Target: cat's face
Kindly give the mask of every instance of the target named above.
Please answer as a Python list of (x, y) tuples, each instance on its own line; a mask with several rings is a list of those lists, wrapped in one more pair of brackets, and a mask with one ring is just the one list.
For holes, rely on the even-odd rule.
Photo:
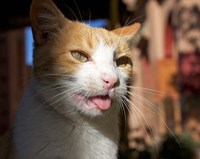
[(129, 47), (130, 43), (127, 33), (133, 35), (139, 28), (138, 24), (124, 28), (112, 31), (108, 31), (104, 29), (97, 28), (93, 28), (79, 22), (73, 22), (65, 18), (52, 2), (51, 0), (34, 0), (31, 9), (31, 19), (35, 42), (34, 57), (34, 75), (38, 80), (48, 86), (52, 85), (52, 87), (57, 93), (56, 98), (59, 102), (55, 103), (55, 108), (58, 108), (57, 104), (59, 103), (61, 111), (68, 110), (63, 107), (70, 105), (76, 110), (88, 115), (93, 116), (102, 114), (112, 108), (115, 102), (123, 104), (122, 99), (126, 94), (127, 90), (127, 82), (130, 80), (132, 72), (132, 66), (131, 51)]

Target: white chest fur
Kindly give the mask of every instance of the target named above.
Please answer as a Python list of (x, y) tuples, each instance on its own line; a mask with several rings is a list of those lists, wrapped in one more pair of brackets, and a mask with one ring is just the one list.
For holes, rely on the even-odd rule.
[(71, 114), (67, 117), (61, 114), (54, 110), (48, 109), (49, 105), (42, 103), (40, 98), (32, 98), (34, 95), (34, 89), (38, 87), (36, 81), (31, 81), (30, 85), (26, 92), (24, 97), (22, 100), (19, 110), (17, 114), (16, 120), (14, 128), (14, 144), (16, 159), (61, 159), (117, 159), (118, 140), (119, 136), (118, 127), (118, 115), (115, 111), (110, 114), (109, 113), (104, 116), (96, 118), (86, 118), (75, 112)]

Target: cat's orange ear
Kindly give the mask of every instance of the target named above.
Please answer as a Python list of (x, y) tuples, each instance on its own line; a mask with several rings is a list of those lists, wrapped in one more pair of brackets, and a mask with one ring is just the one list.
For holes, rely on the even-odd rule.
[(39, 45), (44, 43), (49, 37), (52, 33), (54, 33), (60, 28), (61, 28), (66, 20), (63, 14), (62, 13), (53, 2), (52, 0), (32, 0), (32, 3), (30, 9), (30, 18), (33, 34), (33, 38), (34, 36), (35, 43)]
[(132, 38), (132, 36), (136, 34), (139, 30), (141, 26), (141, 24), (139, 23), (134, 23), (134, 24), (127, 26), (126, 26), (112, 30), (112, 32), (113, 32), (117, 34), (122, 37)]

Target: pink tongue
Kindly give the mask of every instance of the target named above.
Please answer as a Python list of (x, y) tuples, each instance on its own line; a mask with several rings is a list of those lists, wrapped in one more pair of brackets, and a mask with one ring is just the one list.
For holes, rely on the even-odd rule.
[(96, 96), (98, 97), (92, 97), (92, 99), (91, 99), (94, 104), (100, 109), (102, 110), (106, 110), (110, 108), (111, 104), (111, 99), (108, 97), (100, 97)]

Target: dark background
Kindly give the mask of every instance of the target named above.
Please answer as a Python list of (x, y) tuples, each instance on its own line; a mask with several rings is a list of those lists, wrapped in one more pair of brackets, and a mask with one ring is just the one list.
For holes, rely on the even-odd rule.
[[(110, 19), (110, 6), (111, 0), (102, 0), (98, 1), (94, 0), (54, 0), (54, 1), (61, 10), (66, 17), (73, 20), (85, 20), (103, 18)], [(31, 2), (31, 0), (1, 0), (0, 3), (0, 29), (4, 29), (20, 27), (22, 26), (29, 25), (29, 9)], [(120, 14), (126, 10), (124, 4), (119, 0), (119, 14)]]

